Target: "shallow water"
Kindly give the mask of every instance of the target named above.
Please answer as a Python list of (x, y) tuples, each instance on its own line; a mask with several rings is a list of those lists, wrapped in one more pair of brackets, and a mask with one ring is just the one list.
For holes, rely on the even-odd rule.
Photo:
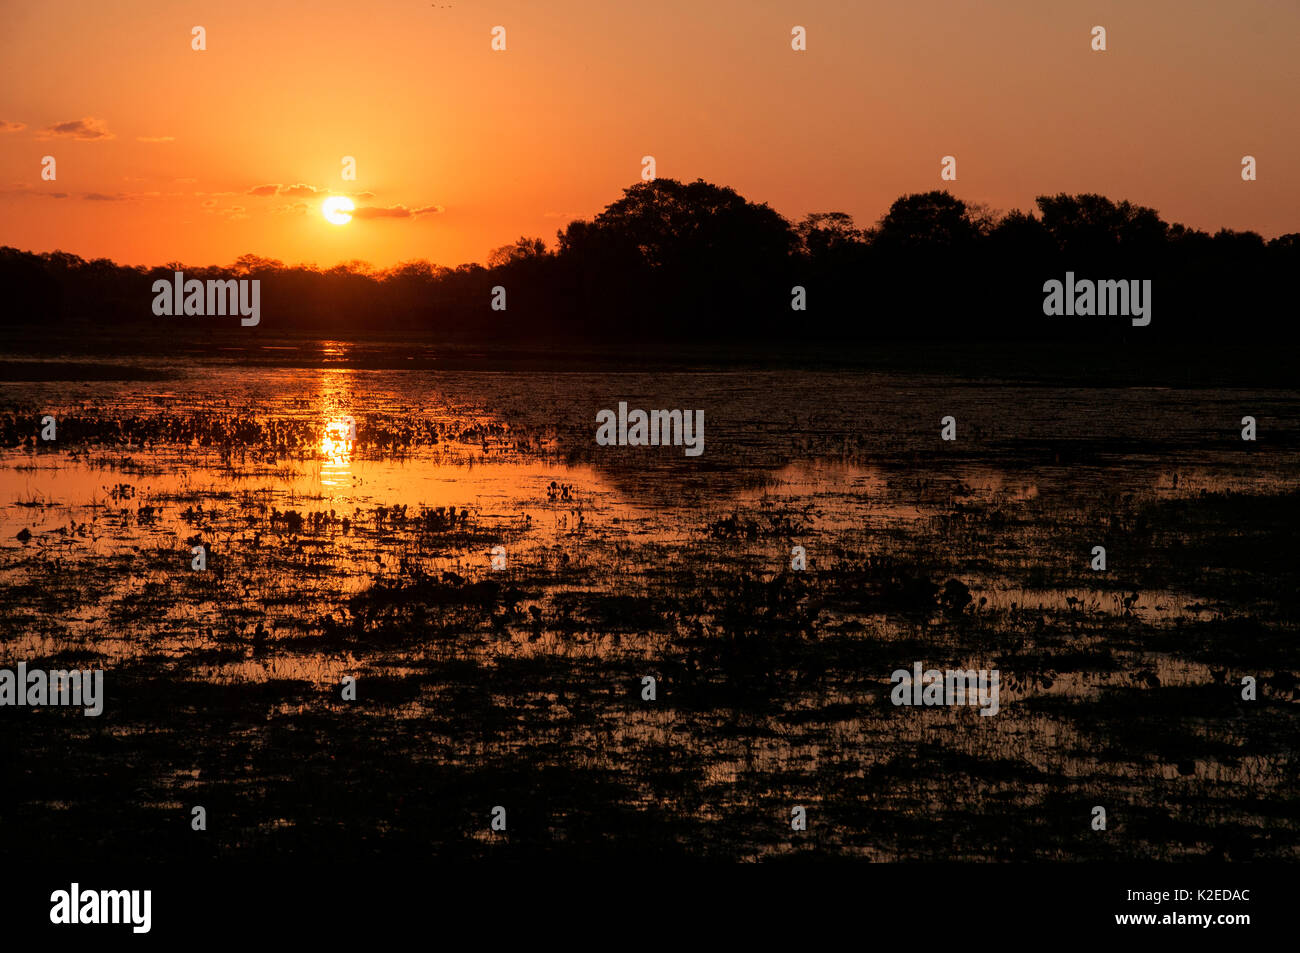
[[(6, 659), (104, 666), (110, 699), (99, 720), (56, 709), (0, 709), (32, 730), (5, 733), (3, 755), (29, 767), (0, 801), (3, 819), (43, 844), (97, 824), (103, 851), (174, 823), (189, 803), (222, 803), (226, 817), (205, 850), (255, 853), (544, 852), (590, 856), (621, 850), (747, 858), (813, 852), (878, 858), (1297, 856), (1294, 517), (1300, 509), (1300, 391), (1049, 387), (852, 371), (495, 372), (256, 366), (223, 357), (148, 362), (163, 380), (4, 383), (0, 396), (12, 441), (0, 454), (0, 634)], [(1001, 670), (1001, 712), (890, 705), (890, 672), (913, 665)], [(704, 409), (706, 451), (595, 445), (595, 414), (622, 401), (637, 409)], [(72, 744), (100, 780), (78, 787), (47, 762)], [(509, 800), (514, 819), (506, 836), (485, 834), (487, 809)], [(59, 441), (19, 446), (46, 413), (58, 419)], [(192, 848), (151, 833), (145, 853), (166, 857)], [(1109, 804), (1110, 831), (1090, 830), (1092, 805)], [(809, 807), (809, 831), (790, 831), (792, 804)], [(1259, 419), (1259, 441), (1239, 439), (1244, 414)], [(339, 681), (358, 676), (358, 702), (341, 701)], [(207, 571), (190, 570), (194, 542), (208, 548)], [(1260, 699), (1242, 701), (1239, 680), (1259, 679)], [(957, 418), (957, 441), (939, 440), (942, 416)], [(1107, 546), (1107, 571), (1089, 570), (1094, 545)], [(807, 549), (807, 571), (789, 571), (794, 545)], [(642, 700), (643, 676), (659, 680), (656, 700)], [(443, 806), (432, 818), (411, 808), (421, 798)]]

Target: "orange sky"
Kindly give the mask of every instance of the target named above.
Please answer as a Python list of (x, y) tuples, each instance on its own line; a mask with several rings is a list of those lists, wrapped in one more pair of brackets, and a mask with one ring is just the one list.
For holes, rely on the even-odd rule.
[[(848, 0), (445, 0), (143, 2), (22, 4), (4, 0), (0, 44), (0, 244), (143, 264), (224, 264), (245, 253), (327, 265), (358, 257), (381, 266), (419, 257), (447, 264), (475, 260), (523, 234), (547, 238), (572, 217), (591, 217), (640, 177), (640, 156), (655, 155), (660, 176), (723, 183), (795, 220), (812, 211), (843, 210), (870, 224), (902, 193), (942, 187), (998, 210), (1029, 207), (1039, 193), (1094, 191), (1156, 207), (1166, 219), (1202, 228), (1251, 228), (1269, 236), (1300, 230), (1300, 4), (1292, 0), (1051, 0), (855, 2)], [(300, 184), (323, 190), (373, 193), (358, 205), (441, 210), (330, 226), (319, 213), (324, 191), (304, 196), (249, 194), (258, 186)], [(1108, 28), (1108, 52), (1092, 53), (1089, 33), (1096, 23)], [(958, 181), (939, 182), (940, 156), (957, 156)], [(1239, 165), (1244, 154), (1257, 156), (1259, 181), (1243, 183)], [(807, 27), (808, 52), (790, 50), (790, 29)], [(76, 135), (42, 132), (75, 120), (94, 120)], [(56, 157), (58, 181), (41, 181), (41, 156)], [(490, 30), (506, 26), (508, 51), (490, 50)], [(357, 182), (339, 177), (344, 154), (357, 157)], [(190, 50), (194, 25), (207, 28), (207, 51)]]

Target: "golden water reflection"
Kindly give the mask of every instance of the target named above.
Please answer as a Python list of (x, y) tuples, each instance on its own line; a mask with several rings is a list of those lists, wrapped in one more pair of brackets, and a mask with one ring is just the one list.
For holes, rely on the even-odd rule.
[(323, 462), (321, 470), (321, 482), (323, 486), (333, 488), (347, 486), (353, 482), (352, 461), (356, 435), (356, 422), (354, 416), (346, 411), (350, 409), (353, 399), (352, 377), (354, 372), (348, 369), (335, 369), (322, 373), (320, 381), (320, 400), (322, 416), (326, 419), (319, 448)]

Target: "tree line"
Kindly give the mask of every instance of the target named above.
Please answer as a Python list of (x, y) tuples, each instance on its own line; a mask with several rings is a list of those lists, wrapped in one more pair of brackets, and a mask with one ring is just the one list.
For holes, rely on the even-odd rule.
[[(1280, 331), (1294, 309), (1292, 280), (1300, 271), (1300, 232), (1266, 240), (1254, 232), (1222, 229), (1213, 234), (1164, 221), (1155, 210), (1094, 194), (1041, 195), (1032, 210), (996, 214), (939, 190), (901, 196), (873, 226), (860, 226), (845, 212), (814, 213), (796, 223), (728, 188), (708, 183), (658, 179), (633, 185), (592, 219), (573, 221), (558, 232), (555, 243), (528, 236), (492, 252), (486, 263), (446, 267), (414, 260), (381, 271), (354, 260), (324, 270), (246, 254), (226, 267), (195, 267), (172, 262), (148, 269), (56, 252), (38, 254), (0, 247), (0, 287), (8, 304), (3, 324), (53, 327), (89, 324), (156, 331), (160, 321), (199, 324), (227, 318), (154, 316), (152, 283), (184, 270), (186, 279), (260, 278), (263, 316), (258, 332), (317, 332), (330, 335), (421, 334), (435, 339), (528, 343), (584, 341), (625, 346), (737, 341), (772, 344), (900, 339), (1061, 339), (1108, 335), (1214, 342)], [(1087, 279), (1151, 279), (1153, 322), (1142, 329), (1121, 318), (1045, 316), (1044, 283), (1068, 272)]]

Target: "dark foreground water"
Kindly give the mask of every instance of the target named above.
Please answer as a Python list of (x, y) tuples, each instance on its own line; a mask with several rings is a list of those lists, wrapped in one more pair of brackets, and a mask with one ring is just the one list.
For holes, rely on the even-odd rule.
[[(1296, 603), (1300, 506), (1300, 391), (1056, 386), (912, 372), (771, 370), (604, 372), (365, 370), (337, 362), (291, 367), (216, 358), (151, 360), (129, 373), (66, 374), (57, 362), (13, 371), (0, 391), (0, 668), (104, 668), (106, 698), (99, 718), (64, 707), (0, 707), (0, 856), (35, 850), (80, 858), (684, 855), (745, 859), (819, 854), (879, 859), (1298, 858)], [(704, 410), (704, 449), (597, 446), (595, 414), (622, 401), (632, 408)], [(892, 705), (890, 674), (922, 666), (999, 671), (999, 710)], [(1240, 439), (1244, 415), (1258, 420), (1258, 440)], [(955, 417), (957, 440), (940, 440), (941, 417)], [(57, 440), (39, 439), (44, 415), (56, 418)], [(1106, 571), (1091, 570), (1094, 546), (1106, 547)], [(193, 807), (206, 808), (207, 830), (192, 831)], [(794, 807), (806, 809), (807, 830), (791, 829)], [(793, 547), (804, 547), (807, 569), (791, 569)], [(506, 831), (490, 829), (495, 807), (505, 808)], [(356, 678), (356, 700), (343, 699), (344, 677)]]

